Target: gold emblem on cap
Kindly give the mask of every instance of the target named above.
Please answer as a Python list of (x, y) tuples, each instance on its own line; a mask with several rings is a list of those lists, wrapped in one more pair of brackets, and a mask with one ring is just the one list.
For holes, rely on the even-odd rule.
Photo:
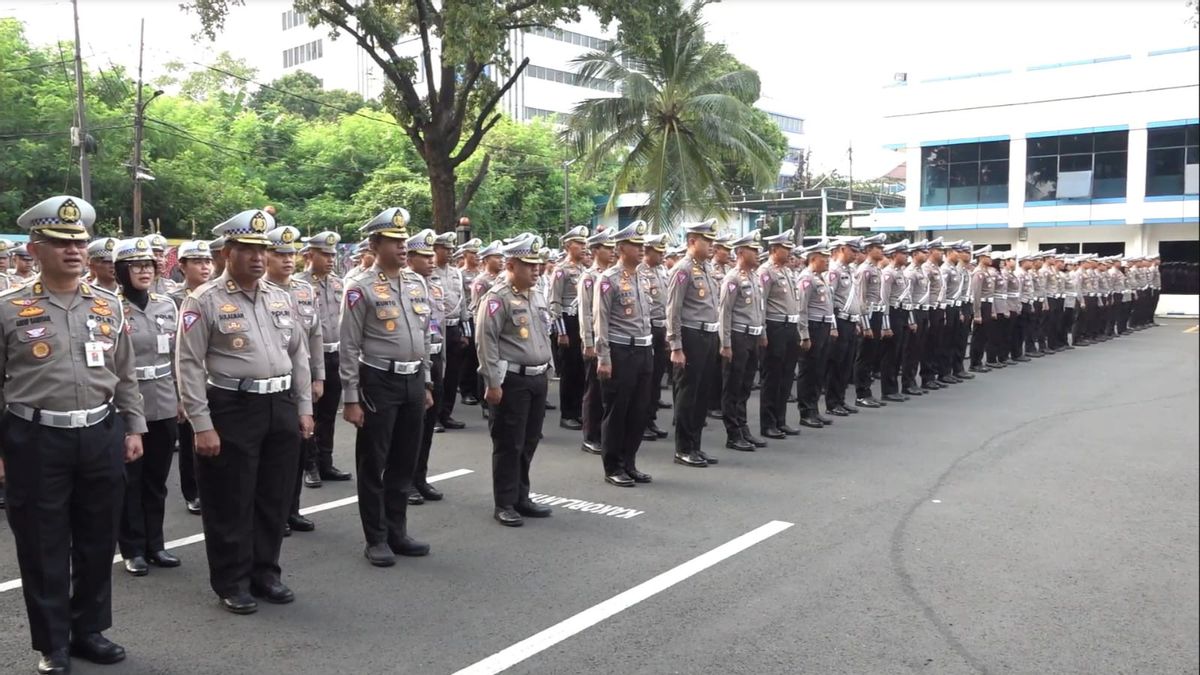
[(73, 200), (67, 199), (59, 208), (57, 213), (59, 220), (65, 223), (77, 223), (81, 215), (80, 210)]
[(115, 240), (111, 238), (105, 240), (104, 249), (108, 251), (112, 251), (115, 246)]
[(398, 209), (394, 214), (391, 220), (392, 224), (399, 227), (403, 228), (406, 224), (406, 222), (402, 212)]
[(538, 250), (543, 247), (543, 242), (541, 237), (535, 236), (532, 241), (531, 246), (531, 250), (536, 252)]
[(138, 239), (135, 244), (135, 248), (138, 250), (145, 250), (149, 247), (145, 239)]
[(327, 235), (325, 239), (326, 245), (333, 246), (336, 242), (336, 235), (331, 233), (331, 234)]
[(265, 216), (261, 212), (257, 212), (250, 220), (250, 227), (252, 231), (260, 233), (266, 231), (267, 223)]
[(283, 243), (290, 243), (294, 241), (295, 235), (292, 229), (284, 229), (281, 235), (281, 239)]
[(196, 245), (197, 250), (202, 251), (209, 251), (209, 246), (208, 242), (204, 241), (199, 241)]
[(434, 234), (431, 232), (426, 234), (425, 240), (426, 245), (433, 245), (436, 238)]

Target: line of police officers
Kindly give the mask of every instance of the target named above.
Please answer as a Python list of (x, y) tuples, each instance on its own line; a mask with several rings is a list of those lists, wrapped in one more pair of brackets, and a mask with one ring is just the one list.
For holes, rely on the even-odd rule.
[[(691, 468), (718, 463), (700, 445), (715, 386), (729, 449), (752, 450), (767, 443), (750, 432), (746, 405), (762, 362), (760, 433), (775, 440), (800, 433), (785, 421), (793, 371), (803, 426), (831, 425), (816, 407), (823, 394), (828, 415), (853, 415), (844, 393), (853, 384), (858, 407), (878, 407), (973, 377), (962, 368), (968, 349), (976, 372), (1151, 326), (1159, 287), (1156, 261), (1039, 254), (1017, 257), (940, 240), (884, 245), (882, 237), (839, 239), (796, 250), (792, 233), (720, 240), (713, 220), (684, 225), (686, 245), (668, 270), (664, 264), (665, 239), (639, 220), (616, 232), (569, 231), (563, 238), (568, 260), (551, 274), (542, 238), (527, 233), (499, 243), (468, 242), (477, 266), (469, 276), (451, 265), (454, 237), (425, 230), (409, 236), (407, 211), (389, 207), (362, 227), (361, 263), (341, 281), (331, 273), (339, 235), (323, 231), (301, 243), (298, 229), (276, 225), (271, 210), (247, 209), (214, 228), (216, 242), (187, 242), (178, 250), (184, 285), (176, 287), (161, 277), (162, 237), (87, 241), (96, 213), (86, 201), (66, 196), (44, 200), (19, 217), (41, 274), (0, 276), (7, 289), (0, 300), (1, 447), (7, 471), (9, 510), (39, 673), (69, 672), (69, 654), (99, 663), (119, 662), (125, 651), (102, 634), (111, 624), (111, 554), (118, 545), (128, 573), (181, 564), (165, 548), (162, 529), (167, 479), (177, 438), (181, 453), (181, 485), (189, 510), (202, 516), (211, 587), (226, 611), (255, 612), (258, 600), (288, 604), (295, 595), (281, 580), (280, 547), (286, 533), (316, 527), (298, 510), (300, 488), (352, 477), (332, 465), (333, 427), (340, 398), (344, 418), (354, 426), (359, 504), (367, 561), (382, 568), (430, 550), (407, 532), (407, 505), (443, 498), (427, 479), (434, 427), (460, 428), (449, 414), (457, 394), (483, 393), (492, 441), (494, 518), (509, 527), (551, 512), (530, 500), (530, 469), (541, 435), (555, 341), (561, 352), (563, 426), (584, 430), (584, 449), (600, 454), (606, 482), (624, 488), (653, 480), (636, 466), (640, 443), (666, 435), (654, 422), (661, 379), (670, 363), (674, 393), (675, 462)], [(715, 244), (732, 254), (722, 269), (709, 261)], [(464, 384), (461, 364), (478, 362), (478, 379)], [(295, 274), (296, 253), (304, 252), (308, 270)], [(870, 392), (875, 378), (882, 380), (882, 401)], [(474, 340), (474, 362), (464, 354)]]

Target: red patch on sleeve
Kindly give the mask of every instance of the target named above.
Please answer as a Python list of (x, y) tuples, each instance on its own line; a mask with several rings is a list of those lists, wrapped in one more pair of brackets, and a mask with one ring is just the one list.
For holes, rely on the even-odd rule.
[(806, 278), (801, 280), (801, 285), (802, 289), (807, 290), (811, 285), (811, 280)]
[(606, 281), (601, 281), (601, 293), (607, 293), (612, 287), (610, 282)]
[(676, 276), (676, 283), (679, 285), (683, 285), (687, 283), (688, 276), (686, 272), (681, 270)]
[(351, 289), (345, 295), (348, 307), (353, 308), (362, 298), (362, 292), (357, 289)]
[(494, 315), (502, 305), (501, 301), (497, 299), (491, 299), (488, 303), (487, 309), (489, 316)]
[(189, 311), (182, 314), (181, 321), (184, 331), (188, 333), (192, 327), (200, 318), (200, 314), (193, 311)]
[(770, 274), (766, 272), (761, 273), (761, 281), (764, 285), (768, 283), (770, 279)]
[(735, 292), (737, 288), (737, 284), (733, 282), (728, 283), (728, 288), (729, 292)]

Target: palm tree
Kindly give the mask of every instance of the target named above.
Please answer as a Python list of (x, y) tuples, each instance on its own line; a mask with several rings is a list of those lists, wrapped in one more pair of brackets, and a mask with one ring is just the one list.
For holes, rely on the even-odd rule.
[(653, 56), (641, 59), (631, 48), (616, 41), (607, 51), (589, 53), (575, 60), (581, 80), (616, 82), (619, 96), (589, 99), (576, 105), (561, 136), (585, 162), (585, 171), (595, 171), (616, 152), (626, 150), (610, 192), (609, 209), (615, 208), (615, 197), (636, 185), (649, 193), (649, 202), (639, 215), (662, 232), (672, 233), (677, 220), (685, 211), (706, 215), (721, 211), (730, 198), (722, 179), (722, 160), (739, 156), (759, 183), (767, 184), (775, 178), (779, 164), (768, 144), (751, 130), (752, 102), (759, 97), (760, 81), (756, 71), (742, 67), (729, 71), (729, 56), (722, 46), (706, 42), (698, 5), (693, 5), (677, 23), (677, 31), (657, 38)]

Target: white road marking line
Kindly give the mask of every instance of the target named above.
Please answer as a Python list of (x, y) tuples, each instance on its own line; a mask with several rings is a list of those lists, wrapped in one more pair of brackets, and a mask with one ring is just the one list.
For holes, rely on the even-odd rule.
[[(349, 497), (311, 506), (301, 509), (300, 514), (307, 515), (357, 503), (359, 497), (355, 495)], [(200, 542), (205, 538), (203, 532), (166, 542), (164, 547), (168, 550)], [(433, 483), (474, 473), (470, 469), (459, 469), (428, 477), (428, 482)], [(20, 578), (0, 583), (0, 593), (20, 588), (22, 584)], [(121, 562), (122, 558), (119, 554), (113, 557), (113, 564)]]
[(793, 522), (771, 521), (676, 567), (573, 616), (472, 665), (458, 671), (453, 675), (495, 675), (691, 577), (793, 526)]

